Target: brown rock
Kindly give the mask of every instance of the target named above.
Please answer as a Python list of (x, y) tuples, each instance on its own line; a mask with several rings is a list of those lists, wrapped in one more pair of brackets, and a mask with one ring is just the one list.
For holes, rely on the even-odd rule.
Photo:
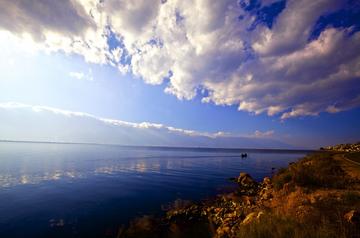
[(260, 217), (262, 217), (266, 214), (265, 213), (261, 211), (257, 214), (257, 218), (258, 220), (262, 218)]
[(244, 195), (246, 196), (243, 196), (241, 197), (242, 203), (249, 206), (254, 204), (254, 199), (252, 197), (248, 196)]
[(260, 194), (260, 198), (263, 200), (268, 200), (274, 197), (273, 196), (273, 195), (271, 190), (267, 189), (262, 189), (264, 190), (261, 190)]
[(264, 212), (260, 211), (261, 212), (252, 212), (246, 216), (244, 220), (240, 223), (243, 225), (246, 225), (251, 223), (255, 221), (255, 220), (259, 220), (260, 218), (264, 216)]
[(240, 173), (239, 177), (238, 177), (237, 181), (241, 186), (248, 187), (252, 187), (258, 184), (257, 183), (254, 179), (253, 181), (253, 179), (249, 174), (245, 173)]
[(268, 177), (264, 177), (263, 182), (264, 185), (271, 185), (271, 179)]
[(248, 214), (242, 222), (241, 224), (245, 225), (249, 224), (254, 221), (257, 217), (258, 213), (256, 212), (250, 212), (252, 213)]
[(360, 223), (360, 212), (355, 210), (352, 210), (350, 211), (344, 215), (345, 220), (349, 222), (349, 223), (356, 224)]

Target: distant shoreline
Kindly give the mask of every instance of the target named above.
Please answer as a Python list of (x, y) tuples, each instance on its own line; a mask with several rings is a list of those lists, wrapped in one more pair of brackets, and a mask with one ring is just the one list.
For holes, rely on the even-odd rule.
[(86, 145), (109, 146), (114, 146), (126, 148), (136, 148), (152, 150), (157, 150), (161, 149), (162, 150), (189, 151), (212, 152), (217, 153), (215, 152), (231, 153), (252, 152), (275, 153), (309, 153), (320, 152), (320, 150), (302, 149), (283, 149), (251, 148), (232, 148), (210, 147), (198, 147), (164, 146), (153, 146), (155, 145), (148, 146), (144, 145), (144, 146), (133, 145), (111, 144), (100, 143), (88, 142), (72, 142), (40, 141), (29, 141), (23, 140), (25, 141), (17, 140), (1, 140), (0, 138), (0, 143), (17, 143), (50, 144), (59, 144), (82, 145)]

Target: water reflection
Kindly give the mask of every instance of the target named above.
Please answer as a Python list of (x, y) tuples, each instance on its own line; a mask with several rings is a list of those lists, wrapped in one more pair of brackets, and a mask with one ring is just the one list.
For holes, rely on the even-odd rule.
[(0, 143), (0, 188), (7, 188), (22, 185), (34, 185), (42, 183), (59, 181), (72, 183), (80, 179), (85, 179), (100, 176), (122, 176), (132, 174), (138, 175), (155, 174), (162, 176), (171, 176), (175, 178), (192, 179), (196, 177), (200, 179), (207, 179), (211, 178), (224, 179), (229, 176), (236, 176), (240, 170), (251, 172), (255, 178), (271, 174), (271, 168), (284, 166), (302, 155), (296, 154), (278, 154), (252, 153), (245, 159), (241, 159), (238, 153), (234, 154), (228, 153), (214, 153), (203, 151), (192, 151), (146, 150), (138, 148), (130, 148), (98, 146), (43, 144)]
[(34, 184), (38, 184), (42, 182), (49, 181), (54, 181), (62, 179), (72, 179), (85, 178), (85, 174), (82, 174), (78, 172), (72, 171), (65, 171), (55, 170), (57, 171), (50, 172), (46, 172), (39, 174), (40, 173), (35, 174), (31, 173), (18, 175), (14, 174), (1, 174), (0, 177), (0, 187), (10, 187), (19, 185)]
[[(138, 173), (142, 174), (147, 173), (157, 173), (170, 174), (181, 170), (184, 172), (195, 166), (202, 166), (195, 160), (196, 156), (187, 156), (185, 159), (178, 156), (171, 158), (160, 156), (154, 157), (148, 156), (146, 159), (130, 158), (123, 159), (117, 158), (110, 160), (109, 159), (89, 160), (90, 164), (86, 164), (86, 169), (82, 168), (81, 164), (73, 163), (66, 163), (61, 156), (57, 158), (51, 158), (52, 162), (45, 161), (36, 168), (29, 157), (29, 160), (19, 160), (15, 165), (21, 167), (19, 174), (13, 171), (1, 171), (0, 178), (0, 187), (10, 187), (20, 185), (38, 184), (44, 182), (62, 180), (71, 182), (74, 180), (87, 178), (91, 176), (102, 175), (114, 175), (122, 173)], [(213, 158), (213, 163), (217, 166), (221, 166), (223, 159), (220, 157), (216, 159)], [(61, 169), (55, 167), (66, 167)], [(206, 166), (206, 163), (202, 165)]]
[[(87, 170), (76, 170), (76, 168), (68, 168), (68, 170), (61, 170), (57, 169), (49, 172), (47, 171), (43, 171), (35, 173), (31, 172), (31, 168), (26, 167), (27, 163), (24, 162), (22, 165), (22, 170), (20, 174), (12, 173), (4, 173), (0, 174), (0, 187), (10, 187), (19, 185), (34, 184), (38, 184), (42, 182), (50, 181), (63, 180), (69, 180), (71, 183), (71, 180), (80, 179), (86, 178), (90, 176), (106, 174), (109, 175), (113, 175), (121, 173), (160, 173), (161, 170), (167, 170), (179, 166), (179, 162), (173, 161), (165, 161), (165, 163), (160, 164), (160, 161), (158, 159), (154, 161), (147, 161), (134, 159), (132, 160), (125, 160), (115, 161), (119, 163), (103, 166), (101, 160), (99, 165), (94, 165), (98, 167)], [(42, 169), (48, 169), (47, 167)]]
[[(193, 173), (195, 168), (197, 172), (206, 171), (219, 172), (218, 170), (233, 170), (238, 172), (241, 167), (252, 166), (257, 168), (257, 170), (270, 171), (270, 163), (275, 161), (261, 159), (261, 155), (259, 158), (251, 157), (245, 160), (237, 158), (237, 155), (231, 156), (227, 155), (223, 157), (221, 154), (216, 157), (212, 156), (207, 157), (195, 155), (191, 156), (181, 156), (177, 155), (172, 157), (165, 156), (160, 153), (158, 156), (150, 156), (141, 152), (142, 159), (135, 156), (122, 158), (121, 156), (113, 158), (98, 159), (94, 159), (93, 156), (84, 160), (83, 158), (75, 157), (70, 161), (64, 159), (64, 154), (60, 154), (51, 158), (36, 158), (35, 166), (31, 157), (27, 159), (21, 159), (15, 162), (13, 167), (17, 166), (21, 168), (19, 173), (9, 168), (4, 171), (0, 171), (0, 187), (10, 187), (19, 185), (38, 184), (44, 182), (61, 180), (71, 182), (77, 179), (85, 179), (93, 176), (110, 175), (114, 175), (128, 173), (136, 173), (140, 174), (153, 173), (168, 175), (180, 173), (185, 174), (188, 172)], [(52, 150), (58, 152), (60, 150)], [(232, 165), (235, 167), (228, 167)]]
[(132, 161), (130, 164), (126, 163), (117, 164), (108, 166), (103, 166), (95, 169), (94, 172), (96, 174), (108, 174), (110, 175), (119, 173), (124, 172), (130, 172), (147, 173), (145, 172), (159, 173), (160, 171), (160, 162), (148, 163), (144, 161)]
[[(271, 167), (279, 168), (302, 156), (301, 154), (279, 154), (251, 153), (247, 159), (241, 159), (238, 154), (202, 151), (162, 150), (149, 150), (137, 148), (127, 148), (112, 146), (106, 146), (0, 143), (0, 237), (25, 237), (20, 231), (32, 231), (30, 237), (42, 237), (35, 235), (37, 231), (71, 226), (79, 231), (90, 232), (90, 236), (84, 235), (80, 237), (100, 237), (97, 232), (101, 233), (103, 228), (109, 224), (127, 222), (131, 217), (156, 211), (164, 204), (168, 204), (176, 199), (201, 199), (218, 193), (218, 189), (230, 185), (226, 178), (237, 176), (241, 170), (250, 173), (254, 178), (259, 180), (271, 174)], [(54, 237), (50, 235), (45, 237)]]

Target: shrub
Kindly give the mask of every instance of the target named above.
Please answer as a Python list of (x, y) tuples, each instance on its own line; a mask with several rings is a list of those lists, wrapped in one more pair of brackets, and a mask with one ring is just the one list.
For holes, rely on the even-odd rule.
[(275, 189), (278, 190), (282, 189), (284, 185), (292, 180), (292, 176), (291, 172), (288, 169), (282, 168), (280, 169), (279, 169), (276, 175), (272, 178), (272, 182)]
[(302, 163), (300, 163), (295, 166), (293, 166), (292, 171), (292, 178), (294, 182), (298, 185), (303, 186), (317, 186), (319, 181), (317, 181), (316, 174), (315, 175), (316, 172), (312, 166), (306, 165)]
[(275, 189), (279, 190), (283, 188), (284, 184), (291, 182), (296, 185), (304, 187), (312, 188), (316, 187), (333, 188), (342, 188), (346, 186), (345, 172), (342, 170), (337, 161), (335, 161), (329, 153), (322, 153), (320, 154), (314, 154), (306, 157), (296, 163), (290, 165), (288, 169), (283, 168), (279, 170), (273, 178), (272, 181)]

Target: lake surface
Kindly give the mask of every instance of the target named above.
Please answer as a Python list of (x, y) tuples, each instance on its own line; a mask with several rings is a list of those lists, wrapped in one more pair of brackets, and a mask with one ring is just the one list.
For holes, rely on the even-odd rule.
[(122, 224), (127, 224), (130, 219), (147, 214), (161, 214), (163, 205), (169, 204), (177, 199), (202, 200), (234, 186), (227, 178), (237, 176), (242, 171), (248, 172), (258, 181), (272, 173), (272, 167), (278, 168), (287, 166), (291, 162), (303, 157), (305, 152), (244, 150), (250, 155), (245, 159), (240, 159), (241, 150), (199, 149), (128, 147), (101, 145), (34, 143), (20, 143), (0, 142), (0, 237), (114, 237)]

